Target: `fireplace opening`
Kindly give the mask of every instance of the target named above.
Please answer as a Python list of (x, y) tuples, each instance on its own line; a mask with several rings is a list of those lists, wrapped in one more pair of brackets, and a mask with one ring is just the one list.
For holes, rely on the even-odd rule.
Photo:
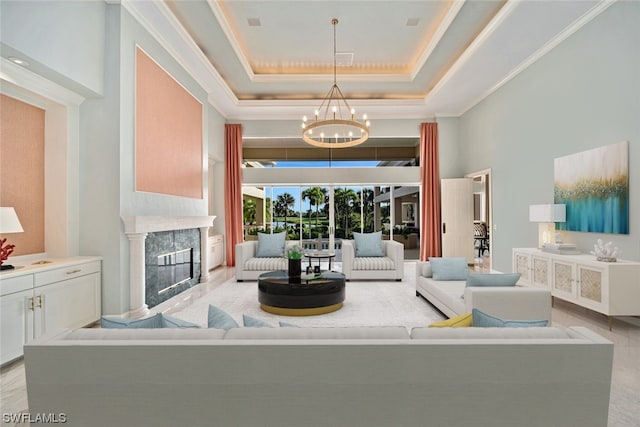
[(161, 295), (187, 282), (193, 278), (194, 263), (193, 262), (193, 248), (185, 249), (157, 256), (158, 276), (158, 294)]

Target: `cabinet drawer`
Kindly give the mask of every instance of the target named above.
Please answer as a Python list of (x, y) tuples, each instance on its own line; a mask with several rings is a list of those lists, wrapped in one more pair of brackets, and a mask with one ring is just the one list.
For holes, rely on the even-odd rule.
[(34, 288), (34, 281), (32, 273), (27, 275), (6, 279), (0, 279), (0, 295), (6, 295), (17, 292)]
[(212, 235), (214, 236), (209, 236), (208, 239), (209, 244), (223, 243), (223, 236), (221, 235)]
[(37, 287), (60, 281), (93, 273), (100, 272), (101, 270), (101, 261), (95, 261), (89, 263), (73, 265), (44, 272), (35, 274), (35, 286)]

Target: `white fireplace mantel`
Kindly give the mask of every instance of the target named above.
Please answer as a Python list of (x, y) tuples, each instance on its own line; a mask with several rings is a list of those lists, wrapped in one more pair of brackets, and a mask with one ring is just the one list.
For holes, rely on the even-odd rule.
[(167, 231), (208, 227), (212, 226), (216, 216), (131, 216), (129, 217), (124, 217), (125, 233), (143, 233)]
[(145, 240), (148, 233), (199, 228), (201, 237), (200, 264), (201, 268), (200, 283), (208, 281), (207, 248), (208, 229), (213, 225), (216, 216), (131, 216), (123, 217), (124, 231), (129, 240), (130, 246), (130, 306), (129, 317), (137, 318), (146, 316), (149, 312), (146, 302), (145, 285)]

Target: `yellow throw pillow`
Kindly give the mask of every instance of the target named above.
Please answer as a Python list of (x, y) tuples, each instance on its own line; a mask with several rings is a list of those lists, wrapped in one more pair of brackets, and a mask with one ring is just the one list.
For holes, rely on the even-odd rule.
[(453, 317), (449, 319), (433, 323), (428, 326), (430, 327), (472, 327), (472, 313), (467, 313), (457, 316)]

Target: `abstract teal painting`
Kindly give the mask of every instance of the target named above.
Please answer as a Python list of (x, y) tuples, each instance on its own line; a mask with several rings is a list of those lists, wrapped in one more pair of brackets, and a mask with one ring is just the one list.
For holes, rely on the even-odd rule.
[(556, 224), (557, 229), (562, 230), (619, 234), (629, 234), (629, 191), (628, 168), (628, 141), (618, 143), (554, 159), (554, 204), (566, 204), (566, 222)]

